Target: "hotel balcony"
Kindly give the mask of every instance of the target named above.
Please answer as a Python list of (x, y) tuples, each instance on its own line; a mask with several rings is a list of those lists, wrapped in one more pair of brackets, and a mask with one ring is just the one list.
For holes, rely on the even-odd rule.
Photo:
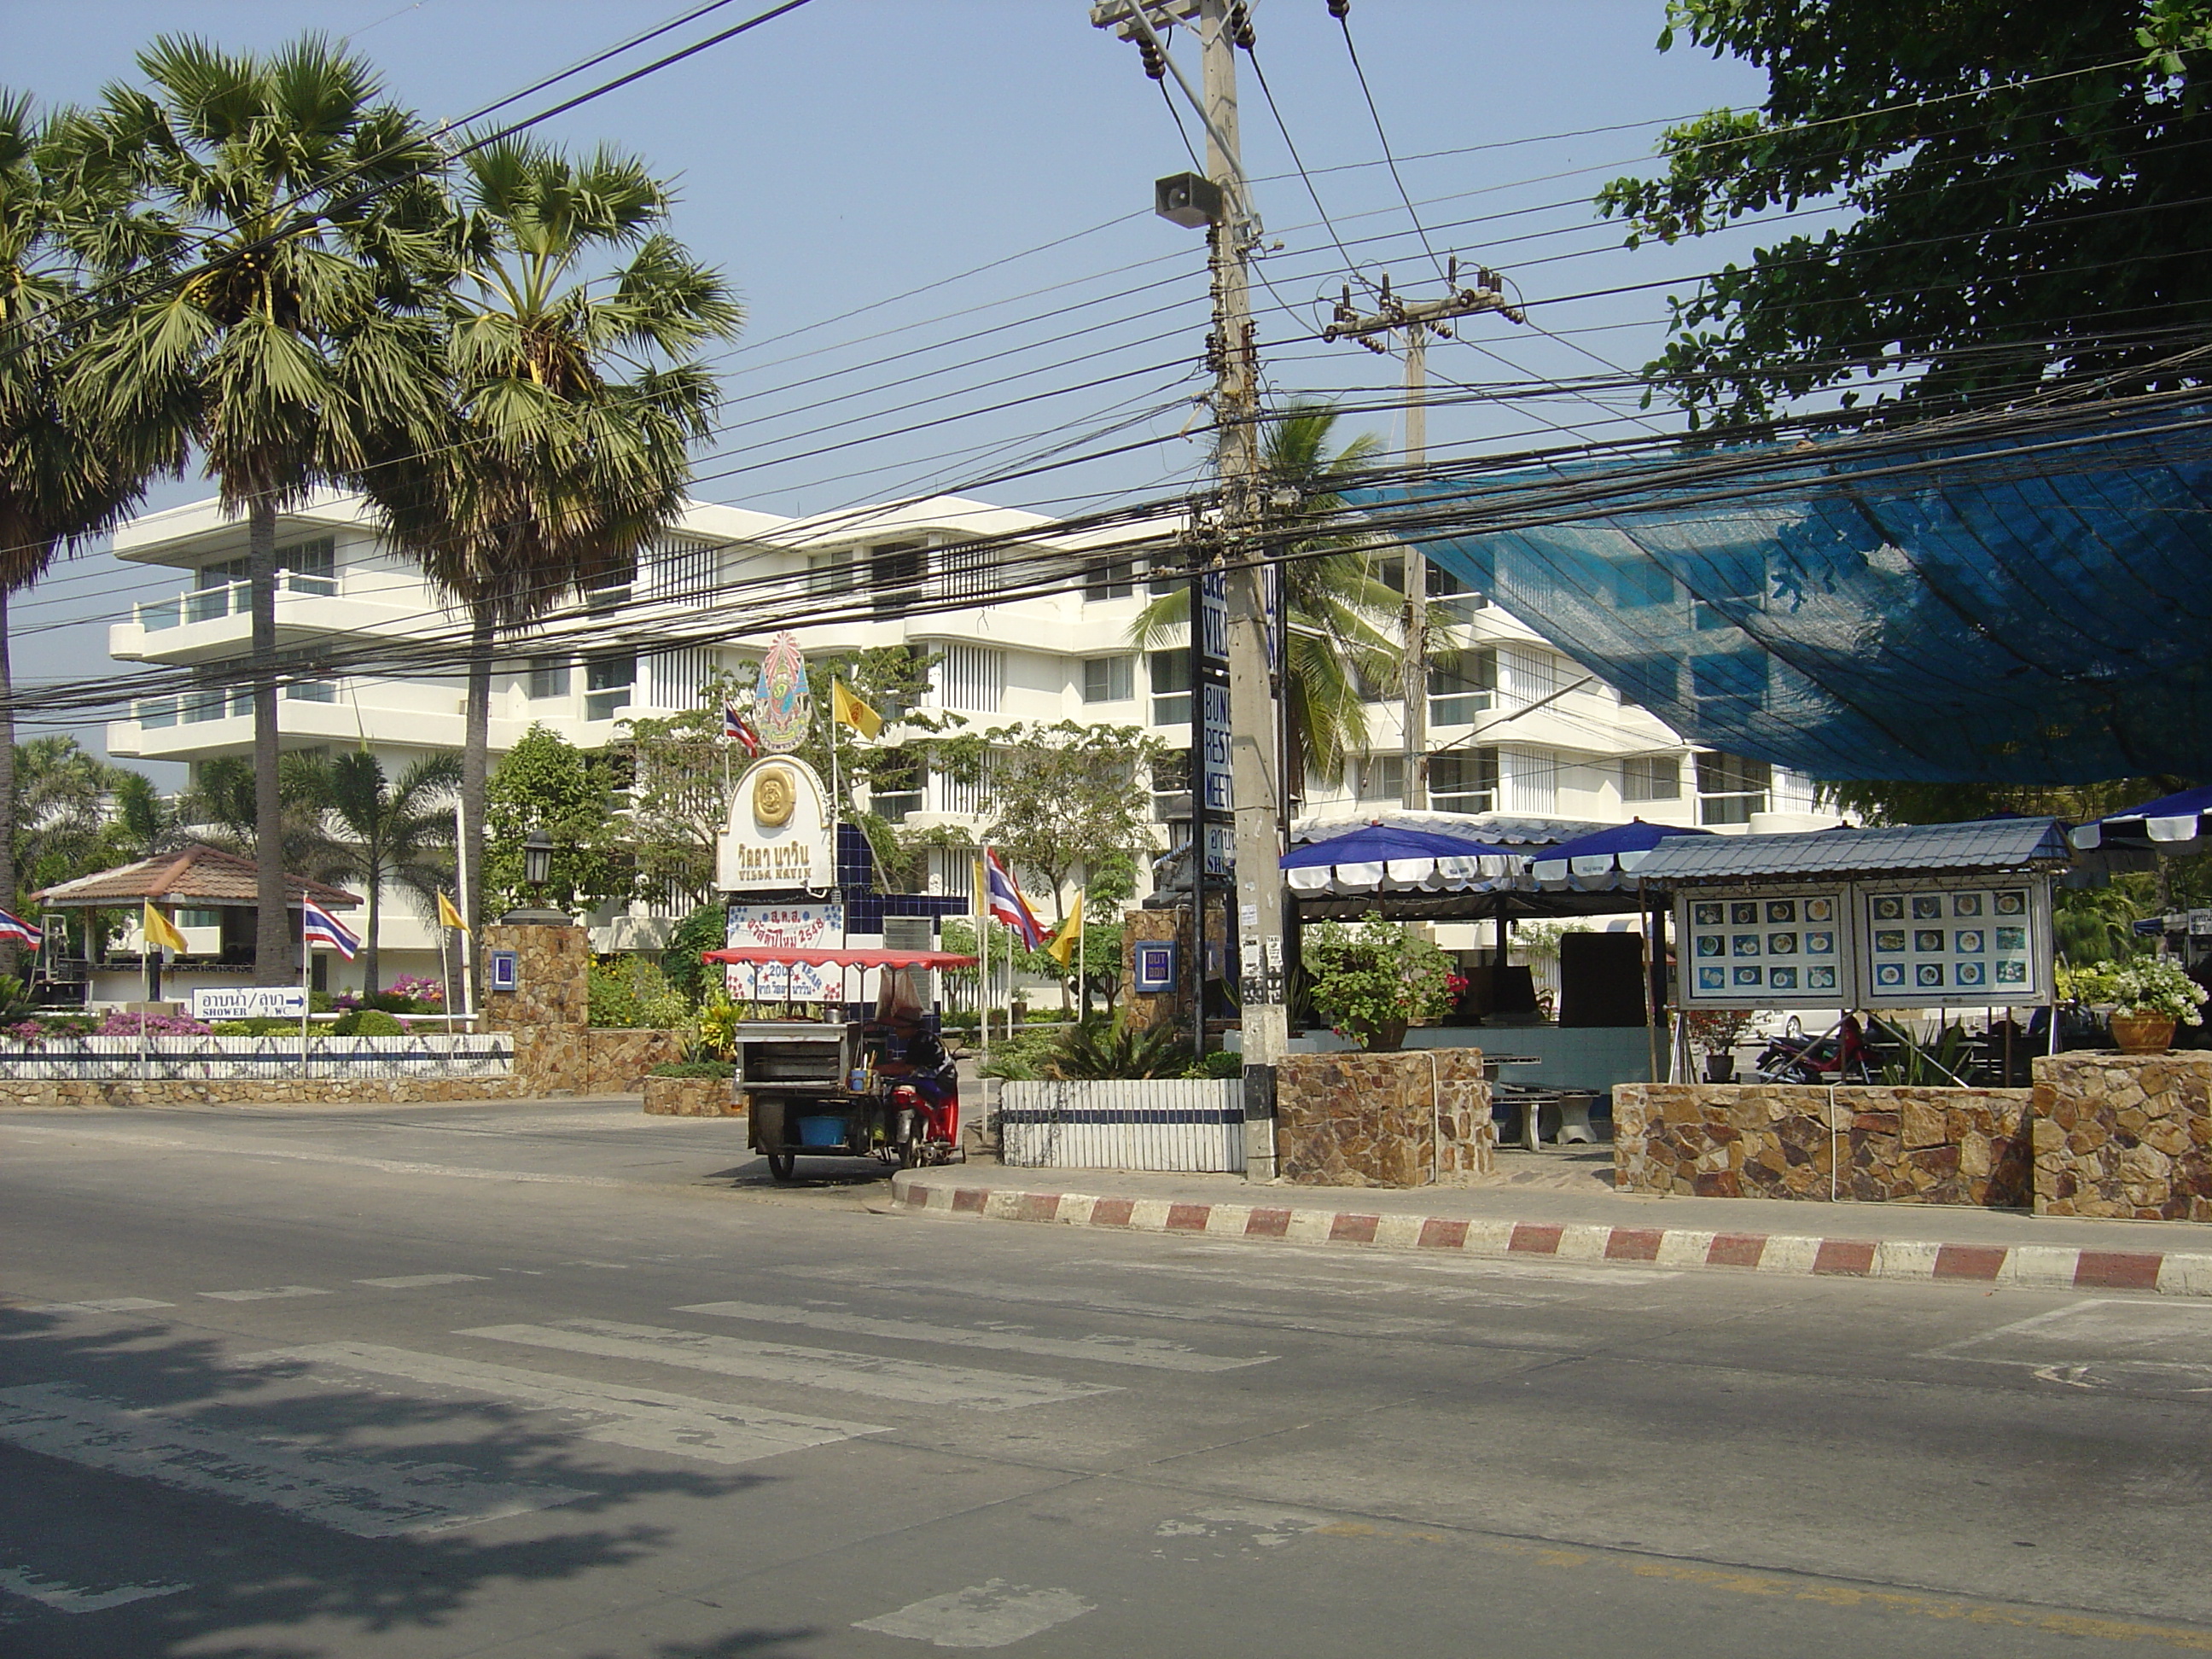
[[(119, 660), (184, 664), (240, 656), (251, 647), (251, 583), (241, 580), (135, 605), (132, 621), (110, 625), (108, 654)], [(425, 613), (421, 587), (392, 586), (364, 592), (347, 592), (342, 577), (288, 572), (281, 573), (275, 611), (280, 650), (337, 635), (432, 633), (441, 625), (440, 612)]]

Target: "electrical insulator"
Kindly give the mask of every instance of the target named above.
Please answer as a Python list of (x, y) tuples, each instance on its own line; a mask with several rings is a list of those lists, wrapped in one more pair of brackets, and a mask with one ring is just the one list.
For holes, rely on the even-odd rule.
[(1147, 76), (1156, 81), (1164, 81), (1167, 71), (1165, 61), (1160, 51), (1150, 39), (1139, 36), (1137, 42), (1144, 70)]
[(1342, 21), (1347, 18), (1350, 7), (1350, 0), (1328, 0), (1328, 8), (1329, 14), (1334, 19)]
[(1255, 35), (1248, 6), (1241, 0), (1232, 0), (1228, 16), (1229, 33), (1234, 45), (1249, 52), (1253, 50), (1255, 43)]

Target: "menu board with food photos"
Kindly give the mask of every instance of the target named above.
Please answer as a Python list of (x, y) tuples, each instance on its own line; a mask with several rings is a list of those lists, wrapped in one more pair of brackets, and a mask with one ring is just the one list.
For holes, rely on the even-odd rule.
[(1678, 893), (1675, 908), (1680, 999), (1684, 1006), (1779, 1008), (1998, 1006), (2044, 1003), (2051, 994), (2051, 903), (2048, 878), (2038, 876), (1948, 882), (1844, 884), (1826, 888), (1695, 890)]
[(1857, 891), (1867, 953), (1866, 1004), (1875, 1006), (1981, 1006), (2042, 1002), (2050, 992), (2050, 892), (2045, 880), (2019, 878), (1970, 885), (1862, 886)]
[(1847, 888), (1838, 886), (1794, 891), (1775, 890), (1686, 893), (1677, 902), (1680, 985), (1686, 1006), (1777, 1007), (1850, 1006), (1854, 985)]

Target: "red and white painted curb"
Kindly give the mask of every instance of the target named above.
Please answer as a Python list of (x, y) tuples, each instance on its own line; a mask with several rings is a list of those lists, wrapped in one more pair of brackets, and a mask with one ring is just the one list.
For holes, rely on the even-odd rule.
[(1351, 1246), (1491, 1257), (1744, 1270), (1771, 1274), (1953, 1282), (2212, 1297), (2212, 1253), (2094, 1250), (2061, 1246), (1974, 1244), (1814, 1237), (1667, 1228), (1485, 1220), (1304, 1206), (1185, 1202), (1004, 1188), (927, 1185), (902, 1175), (894, 1178), (894, 1195), (903, 1206), (925, 1215), (1042, 1223), (1225, 1239)]

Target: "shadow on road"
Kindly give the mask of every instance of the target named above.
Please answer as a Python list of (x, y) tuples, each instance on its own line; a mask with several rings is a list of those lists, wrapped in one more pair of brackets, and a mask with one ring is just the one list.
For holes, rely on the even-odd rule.
[[(669, 1528), (622, 1518), (624, 1510), (653, 1498), (736, 1500), (777, 1484), (759, 1473), (607, 1466), (594, 1443), (529, 1424), (526, 1411), (479, 1397), (444, 1400), (347, 1382), (309, 1382), (310, 1367), (285, 1362), (246, 1369), (225, 1358), (216, 1342), (156, 1324), (84, 1334), (80, 1317), (0, 1309), (0, 1563), (49, 1585), (188, 1586), (83, 1616), (0, 1596), (0, 1650), (64, 1659), (191, 1654), (227, 1659), (298, 1659), (325, 1653), (333, 1626), (359, 1636), (397, 1636), (392, 1651), (416, 1651), (403, 1633), (451, 1626), (497, 1591), (507, 1598), (649, 1557), (670, 1543)], [(147, 1441), (197, 1437), (215, 1447), (197, 1462), (210, 1481), (254, 1496), (253, 1459), (261, 1455), (331, 1471), (340, 1506), (348, 1470), (402, 1492), (417, 1478), (434, 1494), (456, 1481), (536, 1492), (517, 1520), (489, 1522), (504, 1538), (481, 1539), (462, 1526), (363, 1537), (258, 1503), (191, 1489), (173, 1452), (143, 1453)], [(106, 1418), (118, 1425), (108, 1443), (65, 1457), (26, 1448), (52, 1434), (55, 1413)], [(768, 1653), (799, 1633), (761, 1631), (685, 1654)], [(247, 1474), (220, 1449), (245, 1445)]]

